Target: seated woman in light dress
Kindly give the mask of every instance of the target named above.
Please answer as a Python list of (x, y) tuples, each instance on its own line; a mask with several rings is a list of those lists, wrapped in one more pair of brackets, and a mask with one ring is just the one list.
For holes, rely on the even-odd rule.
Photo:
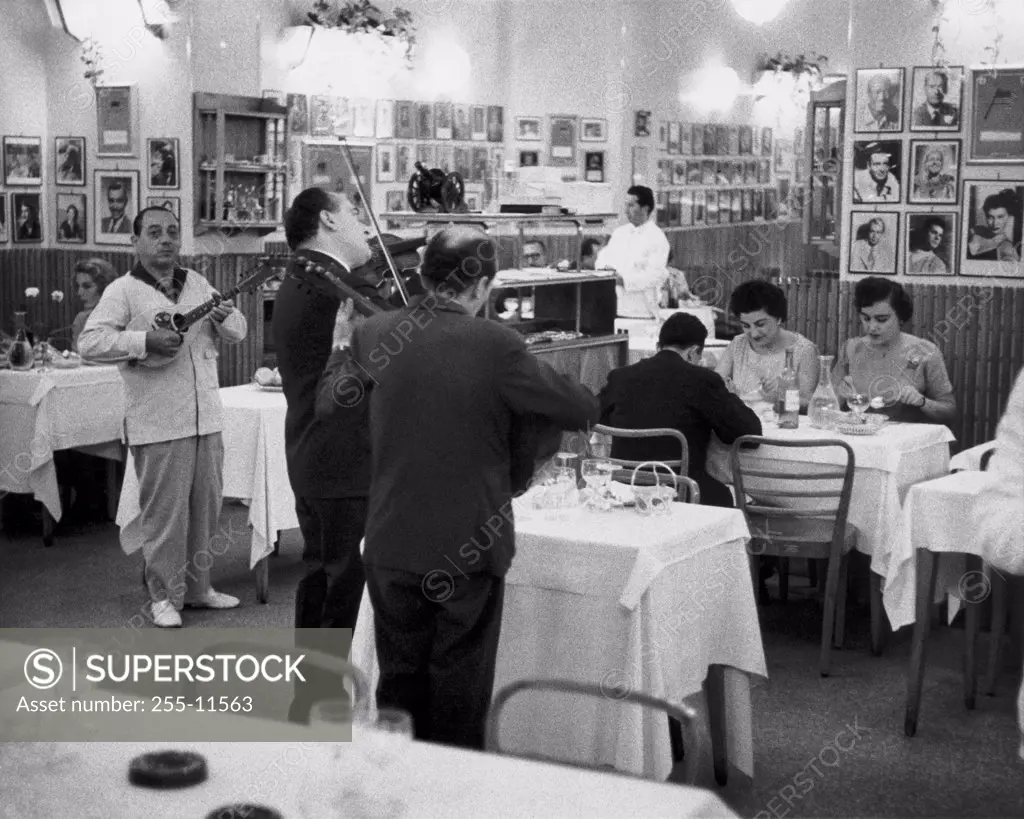
[(900, 326), (913, 316), (913, 304), (900, 284), (881, 277), (868, 277), (858, 281), (854, 291), (854, 302), (864, 334), (848, 340), (843, 348), (833, 372), (833, 378), (838, 396), (842, 401), (857, 393), (868, 396), (873, 406), (894, 421), (948, 424), (955, 419), (957, 410), (953, 390), (941, 352), (935, 344), (902, 331)]
[(103, 259), (94, 258), (76, 264), (74, 271), (74, 281), (76, 295), (82, 306), (82, 310), (75, 316), (72, 326), (72, 349), (76, 351), (78, 339), (91, 313), (96, 306), (105, 288), (117, 275), (113, 267)]
[(806, 408), (816, 387), (819, 373), (818, 351), (814, 343), (800, 334), (784, 328), (788, 309), (786, 297), (781, 288), (766, 281), (756, 280), (743, 283), (735, 289), (730, 298), (730, 312), (738, 317), (744, 333), (735, 337), (719, 359), (716, 370), (746, 403), (763, 401), (774, 402), (780, 375), (784, 367), (786, 349), (793, 348), (802, 410)]

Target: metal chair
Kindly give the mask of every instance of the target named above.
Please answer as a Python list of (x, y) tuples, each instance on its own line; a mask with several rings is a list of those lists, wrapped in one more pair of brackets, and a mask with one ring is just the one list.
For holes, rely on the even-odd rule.
[[(747, 435), (737, 439), (732, 446), (731, 459), (738, 506), (745, 514), (751, 533), (752, 574), (756, 583), (758, 567), (754, 556), (770, 555), (785, 558), (795, 557), (828, 561), (820, 662), (820, 675), (828, 677), (831, 646), (842, 647), (844, 635), (848, 553), (855, 545), (857, 529), (847, 522), (856, 458), (848, 443), (833, 439), (794, 441)], [(840, 449), (845, 455), (845, 465), (837, 466), (826, 463), (796, 463), (784, 460), (771, 460), (766, 448)], [(759, 452), (744, 451), (744, 446), (758, 444)]]
[[(592, 428), (594, 433), (611, 437), (630, 438), (671, 438), (678, 442), (680, 449), (680, 459), (659, 459), (659, 462), (672, 469), (675, 474), (677, 497), (680, 502), (700, 503), (700, 491), (695, 481), (688, 477), (688, 443), (682, 433), (677, 430), (669, 428), (657, 428), (636, 430), (599, 425)], [(649, 460), (633, 460), (610, 457), (611, 446), (608, 451), (602, 455), (604, 459), (623, 468), (613, 473), (612, 480), (630, 484), (636, 467), (646, 464)], [(635, 483), (639, 485), (654, 485), (658, 480), (653, 472), (642, 472), (637, 474)]]
[[(677, 705), (641, 692), (622, 689), (608, 690), (603, 685), (556, 679), (519, 680), (503, 688), (496, 696), (489, 711), (486, 728), (486, 746), (489, 751), (501, 754), (516, 755), (501, 748), (500, 737), (501, 715), (509, 700), (516, 695), (526, 691), (548, 691), (597, 698), (601, 700), (633, 704), (664, 712), (671, 719), (676, 720), (683, 734), (683, 779), (685, 784), (693, 785), (699, 771), (699, 735), (695, 727), (696, 716), (692, 709), (682, 704)], [(561, 764), (578, 768), (593, 768), (583, 763), (559, 760)], [(633, 776), (619, 771), (614, 771), (618, 775)]]

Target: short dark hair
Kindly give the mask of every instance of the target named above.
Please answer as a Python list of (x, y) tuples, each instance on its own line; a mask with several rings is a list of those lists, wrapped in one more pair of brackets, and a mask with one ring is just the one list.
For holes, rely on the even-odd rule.
[(660, 329), (658, 342), (659, 348), (670, 347), (684, 348), (696, 345), (702, 353), (708, 332), (703, 322), (694, 315), (680, 312), (674, 314), (667, 319)]
[(854, 289), (854, 301), (855, 309), (859, 312), (865, 308), (882, 301), (888, 301), (900, 322), (905, 322), (911, 319), (913, 315), (913, 303), (903, 287), (899, 283), (883, 277), (872, 276), (864, 278), (857, 282)]
[(596, 253), (596, 251), (604, 244), (599, 238), (593, 237), (587, 237), (582, 240), (581, 245), (581, 252), (582, 256), (588, 256)]
[(1010, 189), (1003, 189), (997, 193), (989, 196), (984, 200), (982, 209), (986, 214), (989, 210), (997, 208), (1003, 208), (1011, 215), (1015, 215), (1019, 203), (1016, 194)]
[(648, 187), (640, 185), (634, 185), (627, 190), (627, 195), (632, 195), (636, 197), (638, 205), (647, 208), (649, 213), (653, 212), (655, 207), (655, 201), (653, 191)]
[(497, 248), (493, 240), (479, 229), (461, 226), (443, 230), (434, 235), (427, 243), (420, 272), (422, 279), (432, 287), (449, 289), (457, 295), (466, 291), (479, 279), (492, 280), (497, 273)]
[(295, 198), (285, 214), (284, 221), (286, 240), (290, 249), (294, 251), (302, 243), (316, 236), (319, 231), (319, 218), (322, 211), (336, 212), (338, 205), (337, 200), (323, 188), (311, 187), (300, 192)]
[(740, 284), (730, 296), (729, 304), (730, 312), (737, 317), (744, 313), (749, 313), (763, 310), (770, 316), (781, 322), (786, 322), (788, 315), (788, 304), (784, 291), (778, 286), (764, 280), (753, 280)]
[(144, 216), (150, 212), (160, 212), (170, 214), (177, 222), (178, 220), (174, 213), (170, 209), (160, 206), (148, 206), (140, 211), (135, 217), (132, 224), (133, 234), (137, 237), (141, 235), (142, 225)]
[(534, 244), (539, 245), (542, 250), (546, 255), (547, 251), (547, 247), (544, 241), (540, 239), (532, 238), (525, 238), (523, 241), (523, 246), (530, 244)]

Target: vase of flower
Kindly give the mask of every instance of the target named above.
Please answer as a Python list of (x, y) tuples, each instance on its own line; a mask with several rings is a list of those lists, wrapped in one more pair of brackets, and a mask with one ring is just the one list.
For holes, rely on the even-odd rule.
[(13, 370), (31, 370), (34, 364), (34, 356), (32, 344), (29, 340), (26, 324), (26, 311), (15, 311), (15, 337), (8, 354), (8, 362)]

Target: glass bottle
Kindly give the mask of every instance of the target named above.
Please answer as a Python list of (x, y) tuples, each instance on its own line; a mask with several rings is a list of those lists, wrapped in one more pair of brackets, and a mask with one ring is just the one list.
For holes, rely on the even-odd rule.
[(32, 345), (28, 338), (28, 333), (26, 327), (26, 311), (15, 311), (15, 338), (8, 354), (8, 360), (12, 369), (25, 371), (34, 368), (34, 353)]
[(785, 365), (780, 376), (778, 389), (775, 402), (775, 413), (778, 419), (778, 425), (780, 429), (796, 429), (799, 425), (799, 417), (800, 401), (799, 388), (794, 360), (794, 351), (792, 347), (785, 350)]
[(831, 425), (832, 413), (839, 410), (839, 402), (831, 382), (831, 365), (834, 357), (830, 355), (821, 355), (819, 359), (819, 377), (817, 386), (811, 398), (808, 413), (809, 421), (812, 427), (827, 428)]

